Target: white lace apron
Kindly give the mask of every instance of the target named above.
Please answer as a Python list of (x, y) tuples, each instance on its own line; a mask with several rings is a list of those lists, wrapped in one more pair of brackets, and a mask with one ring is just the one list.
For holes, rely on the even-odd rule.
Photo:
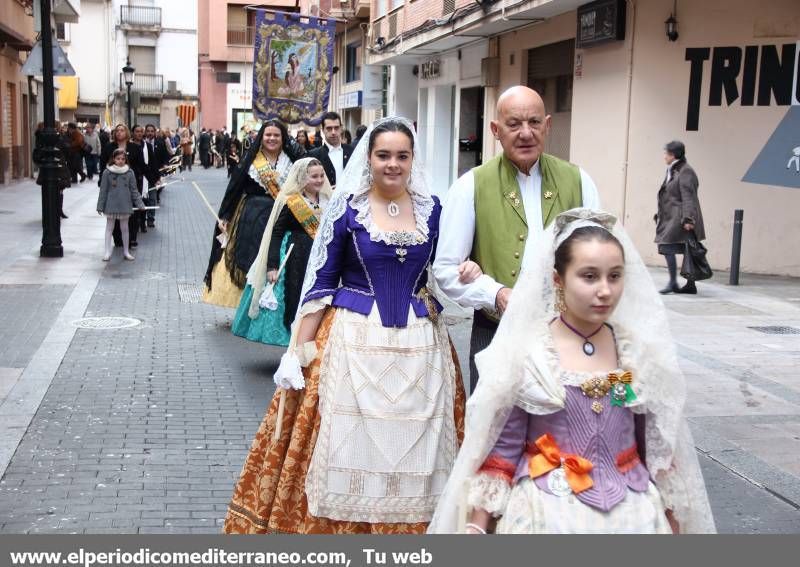
[(403, 329), (382, 327), (376, 306), (367, 317), (342, 308), (338, 310), (322, 357), (319, 390), (320, 428), (306, 481), (308, 508), (312, 515), (336, 520), (377, 523), (409, 523), (429, 521), (452, 468), (457, 450), (457, 439), (454, 420), (455, 369), (446, 330), (442, 321), (435, 325), (427, 318), (419, 318), (409, 309), (409, 325)]

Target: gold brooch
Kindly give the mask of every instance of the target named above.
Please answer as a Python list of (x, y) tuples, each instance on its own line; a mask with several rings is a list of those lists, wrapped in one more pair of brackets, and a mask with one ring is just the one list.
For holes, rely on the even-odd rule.
[(596, 399), (600, 398), (606, 395), (611, 388), (611, 384), (607, 378), (594, 377), (588, 379), (582, 383), (580, 387), (584, 395)]
[(512, 191), (506, 195), (507, 198), (512, 201), (513, 205), (517, 208), (519, 206), (521, 202), (516, 193)]
[(553, 196), (553, 192), (551, 191), (546, 191), (544, 195), (544, 198), (547, 199), (551, 199)]

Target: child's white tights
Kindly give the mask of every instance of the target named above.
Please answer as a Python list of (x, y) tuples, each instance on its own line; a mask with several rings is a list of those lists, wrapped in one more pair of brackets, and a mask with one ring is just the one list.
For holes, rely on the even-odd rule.
[[(115, 219), (109, 216), (110, 217), (106, 217), (105, 248), (105, 253), (106, 257), (110, 257), (112, 255), (114, 246), (113, 239), (113, 232), (115, 224)], [(120, 228), (123, 244), (123, 254), (126, 256), (130, 255), (129, 250), (129, 244), (128, 217), (127, 215), (120, 218)]]

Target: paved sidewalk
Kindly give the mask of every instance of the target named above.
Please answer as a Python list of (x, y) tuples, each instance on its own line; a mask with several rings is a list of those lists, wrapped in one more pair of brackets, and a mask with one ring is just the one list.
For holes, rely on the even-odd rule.
[[(197, 168), (184, 181), (165, 188), (155, 230), (140, 236), (136, 262), (123, 262), (118, 251), (110, 263), (100, 262), (104, 221), (95, 214), (96, 185), (82, 184), (67, 191), (67, 219), (63, 224), (65, 259), (40, 259), (39, 188), (30, 182), (0, 189), (0, 211), (15, 211), (0, 218), (0, 301), (4, 324), (0, 333), (0, 508), (0, 533), (171, 533), (218, 532), (241, 465), (274, 389), (271, 378), (282, 351), (234, 337), (228, 327), (234, 311), (199, 303), (200, 284), (206, 265), (214, 222), (188, 182), (196, 179), (215, 206), (225, 190), (224, 172)], [(800, 533), (800, 383), (793, 369), (800, 353), (800, 335), (771, 335), (748, 327), (800, 327), (800, 281), (782, 278), (744, 277), (739, 288), (728, 287), (723, 279), (700, 285), (699, 296), (665, 296), (690, 391), (689, 413), (719, 530), (736, 533)], [(129, 317), (141, 323), (126, 329), (77, 329), (72, 322), (82, 317)], [(463, 362), (468, 348), (469, 321), (461, 320), (450, 329)], [(651, 270), (658, 283), (666, 278), (664, 270)]]

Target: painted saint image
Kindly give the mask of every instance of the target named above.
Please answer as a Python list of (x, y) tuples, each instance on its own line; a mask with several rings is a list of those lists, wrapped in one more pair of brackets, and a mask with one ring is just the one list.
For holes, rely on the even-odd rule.
[(288, 99), (300, 102), (311, 102), (313, 98), (313, 74), (317, 59), (317, 47), (314, 43), (289, 40), (271, 40), (270, 45), (270, 69), (269, 92), (271, 97)]

